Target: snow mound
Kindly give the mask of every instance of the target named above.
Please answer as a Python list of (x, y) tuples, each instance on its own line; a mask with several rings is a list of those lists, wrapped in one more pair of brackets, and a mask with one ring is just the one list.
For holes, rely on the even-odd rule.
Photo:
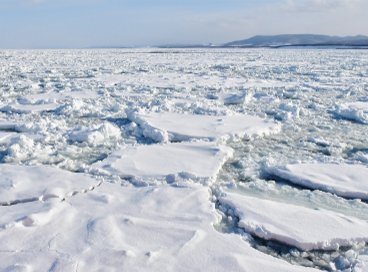
[(92, 271), (249, 271), (298, 272), (315, 270), (292, 265), (286, 262), (261, 253), (246, 245), (239, 235), (231, 234), (225, 235), (218, 232), (212, 226), (218, 220), (214, 205), (208, 201), (208, 188), (200, 186), (182, 188), (170, 186), (136, 187), (122, 187), (116, 184), (102, 183), (100, 187), (86, 194), (78, 194), (61, 202), (38, 202), (21, 205), (2, 207), (5, 217), (0, 217), (0, 224), (4, 226), (0, 232), (0, 240), (2, 244), (0, 270), (5, 272), (16, 264), (32, 267), (32, 271), (44, 271), (46, 267), (56, 271)]
[(208, 139), (212, 141), (232, 141), (244, 139), (249, 140), (281, 131), (281, 126), (273, 121), (269, 121), (255, 116), (235, 114), (237, 115), (217, 116), (182, 114), (172, 112), (158, 113), (138, 113), (134, 110), (127, 113), (129, 119), (140, 125), (143, 130), (144, 136), (158, 142), (173, 141), (186, 141), (192, 139)]
[(345, 103), (340, 105), (336, 105), (336, 108), (335, 113), (339, 115), (344, 118), (357, 121), (364, 124), (368, 124), (368, 102), (354, 102), (350, 103)]
[(165, 180), (170, 183), (175, 181), (178, 176), (184, 178), (205, 182), (213, 182), (217, 174), (225, 161), (233, 155), (233, 151), (230, 147), (221, 146), (208, 142), (194, 142), (190, 143), (173, 143), (161, 145), (151, 145), (145, 146), (129, 147), (115, 151), (108, 157), (104, 160), (93, 164), (91, 168), (98, 168), (111, 174), (120, 176), (124, 178), (151, 179)]
[(343, 197), (354, 198), (358, 198), (368, 200), (368, 184), (367, 180), (368, 174), (368, 169), (365, 165), (355, 164), (321, 163), (316, 162), (317, 163), (290, 164), (290, 165), (274, 167), (268, 170), (270, 174), (277, 176), (290, 181), (290, 182), (314, 189), (319, 189), (330, 192)]
[(368, 222), (323, 209), (313, 209), (267, 200), (250, 197), (232, 193), (227, 193), (226, 196), (219, 199), (222, 203), (226, 204), (235, 209), (235, 213), (240, 217), (239, 226), (247, 231), (267, 240), (277, 240), (305, 251), (317, 249), (328, 250), (335, 250), (342, 246), (350, 246), (357, 242), (368, 242)]
[(45, 166), (28, 166), (20, 165), (0, 164), (0, 175), (1, 179), (0, 190), (0, 205), (7, 205), (38, 200), (44, 200), (50, 198), (63, 198), (76, 193), (91, 189), (98, 185), (99, 181), (84, 174), (78, 173), (73, 173), (61, 170), (57, 168)]

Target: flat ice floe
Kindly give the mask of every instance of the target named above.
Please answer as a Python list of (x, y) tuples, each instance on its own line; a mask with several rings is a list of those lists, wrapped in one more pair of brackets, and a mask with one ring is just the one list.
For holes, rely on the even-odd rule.
[(30, 203), (26, 206), (20, 205), (1, 207), (0, 223), (2, 227), (0, 231), (1, 250), (0, 255), (0, 271), (10, 271), (17, 264), (22, 271), (49, 271), (52, 266), (52, 271), (191, 271), (258, 271), (291, 272), (315, 271), (315, 270), (293, 265), (261, 253), (248, 246), (242, 239), (240, 235), (219, 233), (212, 227), (219, 219), (214, 206), (209, 200), (208, 188), (200, 186), (182, 188), (165, 185), (149, 187), (123, 187), (116, 184), (102, 183), (100, 187), (85, 194), (78, 194), (61, 202), (38, 202)]
[(0, 130), (0, 144), (8, 143), (9, 142), (11, 138), (15, 133), (9, 132), (1, 132)]
[(61, 105), (54, 103), (50, 103), (48, 104), (16, 104), (10, 105), (0, 108), (0, 111), (6, 112), (23, 113), (36, 113), (44, 111), (52, 111), (59, 107)]
[(70, 91), (51, 91), (42, 93), (32, 94), (27, 95), (23, 97), (21, 101), (25, 104), (30, 103), (30, 104), (41, 103), (51, 103), (55, 101), (61, 101), (75, 99), (93, 99), (98, 97), (102, 95), (94, 91), (88, 90), (72, 90)]
[(269, 173), (271, 174), (287, 180), (293, 183), (314, 189), (319, 189), (333, 193), (340, 196), (351, 198), (358, 198), (368, 200), (368, 169), (366, 166), (358, 164), (320, 163), (313, 163), (291, 164), (290, 165), (274, 167), (269, 169)]
[(155, 112), (147, 113), (138, 113), (133, 111), (128, 113), (128, 118), (133, 121), (139, 124), (143, 130), (143, 135), (158, 142), (164, 142), (169, 140), (176, 141), (185, 141), (191, 139), (209, 139), (213, 141), (221, 140), (223, 141), (243, 139), (247, 140), (257, 138), (272, 133), (276, 133), (280, 131), (280, 125), (273, 121), (271, 121), (255, 116), (240, 114), (221, 116), (196, 115), (192, 114), (183, 114), (171, 112), (159, 113)]
[(339, 105), (336, 106), (336, 113), (344, 118), (354, 120), (361, 123), (366, 124), (368, 124), (368, 102), (352, 102), (350, 103), (346, 103)]
[(81, 173), (74, 173), (62, 170), (55, 167), (45, 166), (28, 166), (20, 165), (0, 164), (0, 175), (1, 179), (0, 188), (0, 205), (10, 205), (15, 203), (32, 201), (37, 200), (44, 200), (50, 198), (63, 198), (76, 193), (86, 191), (91, 189), (98, 185), (100, 181)]
[(209, 142), (192, 142), (190, 143), (185, 142), (181, 143), (172, 143), (160, 145), (154, 145), (129, 147), (118, 150), (114, 152), (103, 161), (92, 164), (92, 168), (98, 168), (111, 174), (126, 178), (146, 179), (150, 180), (155, 179), (161, 180), (165, 178), (167, 182), (174, 182), (178, 175), (184, 178), (188, 178), (205, 182), (213, 182), (217, 174), (225, 161), (233, 155), (233, 150), (229, 147), (222, 146)]
[(341, 246), (350, 246), (357, 242), (368, 242), (368, 222), (334, 212), (321, 209), (312, 209), (294, 205), (251, 197), (232, 193), (226, 193), (226, 196), (219, 199), (221, 203), (226, 204), (233, 208), (239, 217), (239, 227), (243, 228), (247, 231), (259, 237), (269, 240), (276, 240), (298, 248), (305, 251), (315, 250), (313, 249), (333, 250), (337, 249)]

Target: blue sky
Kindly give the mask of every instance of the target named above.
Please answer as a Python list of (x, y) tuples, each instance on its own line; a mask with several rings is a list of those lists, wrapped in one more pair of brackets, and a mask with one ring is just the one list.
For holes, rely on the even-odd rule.
[(341, 36), (362, 34), (368, 36), (368, 0), (203, 0), (44, 0), (0, 0), (0, 48), (80, 48), (96, 46), (137, 46), (171, 44), (184, 44), (221, 43), (248, 38), (254, 35), (268, 35), (302, 33), (337, 35)]

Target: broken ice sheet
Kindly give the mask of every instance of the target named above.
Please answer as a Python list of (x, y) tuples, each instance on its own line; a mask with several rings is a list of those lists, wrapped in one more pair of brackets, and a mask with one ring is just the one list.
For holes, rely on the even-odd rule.
[(170, 183), (175, 181), (176, 176), (180, 175), (181, 177), (199, 181), (212, 183), (215, 179), (217, 174), (225, 161), (232, 156), (233, 152), (232, 148), (214, 144), (216, 143), (198, 141), (200, 142), (189, 142), (162, 144), (143, 146), (128, 147), (115, 151), (104, 160), (93, 164), (91, 168), (98, 168), (110, 174), (126, 178), (165, 180)]
[[(130, 271), (229, 271), (245, 271), (305, 272), (314, 270), (292, 265), (286, 262), (261, 253), (246, 245), (239, 235), (231, 234), (225, 235), (218, 232), (212, 226), (218, 219), (214, 205), (208, 201), (208, 187), (198, 186), (182, 188), (165, 185), (148, 187), (123, 187), (115, 184), (103, 183), (96, 190), (83, 194), (77, 194), (63, 202), (31, 203), (27, 207), (27, 215), (19, 213), (12, 219), (7, 215), (7, 222), (1, 222), (8, 227), (0, 230), (1, 254), (0, 270), (4, 271), (13, 267), (15, 263), (28, 267), (35, 271), (45, 271), (45, 266), (54, 267), (56, 271), (63, 271), (70, 267), (79, 271), (119, 270)], [(16, 210), (26, 209), (21, 205), (1, 207), (0, 212), (10, 214), (17, 214)], [(38, 256), (48, 256), (40, 262)], [(46, 205), (43, 209), (40, 204)]]
[(227, 205), (234, 209), (234, 213), (240, 218), (239, 227), (243, 228), (247, 231), (259, 237), (269, 240), (275, 240), (298, 248), (304, 251), (317, 250), (335, 250), (342, 246), (350, 246), (357, 242), (368, 242), (368, 222), (323, 209), (314, 209), (278, 202), (251, 197), (233, 193), (228, 193), (218, 200), (223, 204)]
[(287, 180), (293, 183), (314, 189), (319, 189), (330, 192), (343, 197), (365, 199), (363, 200), (368, 200), (368, 184), (367, 180), (368, 174), (368, 170), (367, 166), (359, 164), (329, 163), (325, 163), (316, 161), (316, 162), (296, 164), (291, 164), (284, 166), (279, 166), (271, 168), (267, 171), (271, 174)]

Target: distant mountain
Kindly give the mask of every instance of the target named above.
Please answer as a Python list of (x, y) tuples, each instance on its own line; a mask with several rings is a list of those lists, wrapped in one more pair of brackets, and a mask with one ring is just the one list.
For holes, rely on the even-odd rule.
[(266, 47), (289, 46), (294, 45), (298, 46), (305, 45), (338, 45), (361, 46), (368, 46), (368, 36), (359, 35), (355, 36), (351, 36), (343, 37), (323, 35), (303, 34), (290, 34), (286, 35), (266, 36), (257, 35), (248, 39), (230, 42), (222, 45), (228, 47)]

